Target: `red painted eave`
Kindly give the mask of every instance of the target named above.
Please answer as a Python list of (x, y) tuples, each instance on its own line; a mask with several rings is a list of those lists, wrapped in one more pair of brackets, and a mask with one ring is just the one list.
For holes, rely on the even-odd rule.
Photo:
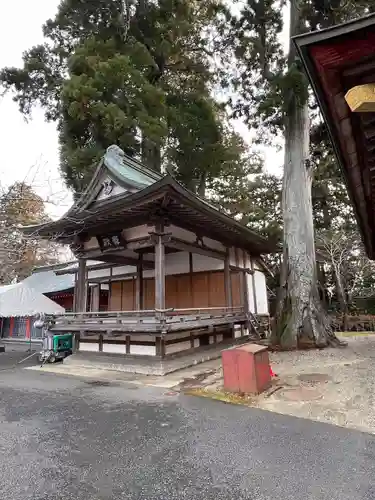
[(302, 35), (293, 38), (313, 89), (331, 137), (336, 155), (344, 175), (349, 193), (355, 209), (356, 216), (366, 249), (369, 256), (375, 259), (375, 170), (371, 169), (373, 159), (370, 151), (367, 133), (373, 114), (352, 113), (345, 99), (345, 94), (350, 88), (363, 83), (375, 82), (375, 14), (330, 29)]

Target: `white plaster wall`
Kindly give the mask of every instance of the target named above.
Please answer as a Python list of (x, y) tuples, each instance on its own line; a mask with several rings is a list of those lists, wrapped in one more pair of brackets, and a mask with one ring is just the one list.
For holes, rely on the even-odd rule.
[[(184, 274), (189, 273), (189, 252), (177, 252), (166, 255), (166, 275)], [(224, 261), (222, 260), (198, 254), (192, 254), (193, 268), (193, 272), (224, 270)], [(96, 278), (110, 278), (110, 267), (99, 270), (93, 270), (88, 272), (89, 279)], [(113, 277), (124, 274), (136, 272), (136, 266), (121, 266), (113, 268)], [(250, 311), (254, 311), (252, 284), (251, 275), (247, 275)], [(149, 270), (144, 270), (143, 274), (144, 278), (154, 278), (154, 270)], [(232, 247), (232, 263), (236, 266), (234, 251)], [(246, 266), (250, 266), (250, 258), (246, 253)], [(242, 257), (242, 250), (239, 250), (240, 254), (240, 267), (242, 267), (243, 258)], [(259, 278), (260, 285), (262, 288), (262, 278)], [(264, 276), (263, 271), (258, 273)], [(263, 287), (260, 293), (263, 294)]]
[[(194, 243), (196, 240), (196, 234), (192, 232), (176, 226), (172, 225), (166, 231), (171, 233), (173, 237), (183, 240), (190, 243)], [(214, 250), (225, 251), (225, 246), (218, 241), (207, 237), (203, 237), (203, 243), (208, 247)]]
[(84, 245), (85, 250), (95, 249), (99, 247), (98, 242), (99, 241), (95, 238), (97, 237), (92, 237), (89, 241), (85, 242)]
[(109, 353), (122, 354), (126, 354), (126, 346), (125, 344), (119, 345), (121, 344), (107, 344), (103, 343), (103, 353)]
[[(98, 270), (94, 270), (88, 271), (88, 278), (90, 279), (95, 278), (99, 278), (110, 277), (110, 267), (107, 268)], [(113, 270), (113, 276), (129, 273), (133, 273), (137, 271), (135, 266), (122, 266), (120, 267), (114, 267)]]
[(150, 355), (155, 356), (156, 354), (156, 347), (154, 346), (131, 345), (130, 348), (130, 354), (137, 355)]
[(206, 246), (219, 251), (225, 252), (226, 248), (223, 244), (218, 241), (211, 239), (212, 238), (203, 237), (203, 242)]
[(217, 337), (217, 343), (222, 342), (223, 340), (223, 334), (218, 334)]
[(246, 252), (240, 248), (237, 249), (238, 261), (238, 267), (242, 268), (243, 269), (248, 269), (249, 267), (247, 261)]
[(257, 314), (269, 314), (268, 302), (268, 298), (266, 284), (266, 278), (264, 273), (256, 270), (254, 274), (254, 278), (256, 290), (257, 310)]
[(191, 344), (190, 341), (187, 341), (178, 343), (174, 344), (171, 344), (166, 346), (166, 353), (169, 354), (170, 354), (187, 350), (191, 348)]
[(197, 254), (193, 254), (193, 272), (209, 271), (214, 270), (220, 270), (224, 269), (224, 261), (210, 257)]
[(148, 237), (150, 232), (151, 232), (155, 231), (155, 227), (153, 227), (146, 225), (140, 225), (142, 226), (137, 226), (132, 228), (128, 228), (122, 231), (124, 237), (126, 241), (142, 238)]
[(251, 259), (249, 254), (247, 253), (249, 252), (245, 252), (245, 265), (246, 269), (251, 269)]
[(113, 277), (124, 274), (137, 272), (136, 271), (136, 266), (122, 266), (118, 267), (114, 267), (112, 271), (112, 275)]
[(242, 329), (241, 325), (234, 325), (234, 334), (235, 338), (239, 338), (243, 336)]
[(172, 225), (168, 227), (167, 232), (172, 234), (173, 237), (192, 243), (196, 241), (196, 236), (194, 233), (179, 227)]
[(88, 277), (89, 279), (96, 278), (100, 278), (109, 275), (109, 268), (104, 268), (106, 269), (94, 270), (88, 271)]
[(97, 343), (80, 343), (79, 346), (79, 351), (92, 352), (99, 352), (99, 344)]
[(241, 268), (243, 269), (244, 267), (244, 252), (241, 248), (237, 248), (238, 263), (237, 265)]
[(184, 274), (189, 273), (189, 252), (178, 252), (176, 253), (171, 253), (166, 255), (166, 275), (180, 274)]
[(229, 250), (229, 261), (231, 266), (236, 266), (236, 257), (235, 248), (233, 247), (232, 246)]
[(255, 313), (254, 297), (253, 288), (253, 284), (252, 275), (247, 273), (246, 276), (246, 280), (248, 293), (249, 307), (249, 311), (253, 313)]

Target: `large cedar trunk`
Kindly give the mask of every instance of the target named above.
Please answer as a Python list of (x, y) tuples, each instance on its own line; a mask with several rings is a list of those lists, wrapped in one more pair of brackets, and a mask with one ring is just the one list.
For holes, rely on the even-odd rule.
[[(286, 97), (288, 103), (285, 121), (285, 156), (283, 186), (283, 206), (284, 238), (283, 261), (273, 342), (288, 350), (300, 347), (321, 347), (340, 344), (332, 330), (329, 319), (321, 303), (318, 290), (311, 194), (312, 180), (311, 166), (308, 161), (309, 153), (309, 112), (308, 103), (303, 103), (291, 88)], [(298, 33), (299, 23), (299, 12), (298, 7), (292, 0), (291, 5), (291, 35)], [(289, 65), (295, 64), (295, 56), (293, 46), (290, 50)]]
[(149, 168), (156, 171), (156, 172), (160, 172), (161, 168), (161, 151), (160, 146), (149, 140), (146, 136), (142, 137), (141, 149), (142, 159), (142, 163)]

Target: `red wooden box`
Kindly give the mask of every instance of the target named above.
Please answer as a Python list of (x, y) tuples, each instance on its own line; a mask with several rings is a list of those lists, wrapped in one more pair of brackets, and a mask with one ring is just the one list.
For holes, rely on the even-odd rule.
[(241, 346), (228, 349), (222, 352), (222, 362), (224, 378), (224, 389), (231, 392), (242, 393), (259, 394), (271, 386), (271, 378), (268, 351), (266, 347), (261, 346), (254, 344), (247, 344)]

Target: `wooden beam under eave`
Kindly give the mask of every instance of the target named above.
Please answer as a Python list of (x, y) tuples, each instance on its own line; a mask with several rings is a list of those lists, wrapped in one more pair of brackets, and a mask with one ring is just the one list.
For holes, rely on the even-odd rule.
[[(113, 282), (120, 281), (124, 279), (134, 278), (138, 275), (137, 274), (136, 272), (133, 272), (129, 273), (125, 273), (112, 275), (112, 277), (111, 281)], [(95, 283), (100, 284), (100, 283), (105, 284), (109, 283), (110, 278), (110, 274), (107, 275), (102, 277), (89, 278), (88, 281), (91, 285)]]
[[(84, 259), (97, 260), (104, 262), (116, 264), (118, 266), (127, 265), (137, 267), (138, 263), (138, 258), (129, 257), (121, 255), (121, 253), (124, 249), (113, 250), (111, 253), (107, 252), (102, 252), (99, 248), (97, 249), (88, 251), (84, 253)], [(143, 269), (154, 269), (154, 263), (151, 261), (143, 260)]]
[(225, 261), (226, 257), (225, 253), (195, 244), (185, 242), (176, 238), (171, 237), (167, 243), (165, 243), (167, 247), (172, 248), (177, 250), (194, 254), (198, 254), (220, 260)]
[(375, 82), (367, 84), (356, 86), (349, 90), (345, 95), (345, 99), (350, 108), (352, 112), (362, 112), (368, 113), (375, 112)]

